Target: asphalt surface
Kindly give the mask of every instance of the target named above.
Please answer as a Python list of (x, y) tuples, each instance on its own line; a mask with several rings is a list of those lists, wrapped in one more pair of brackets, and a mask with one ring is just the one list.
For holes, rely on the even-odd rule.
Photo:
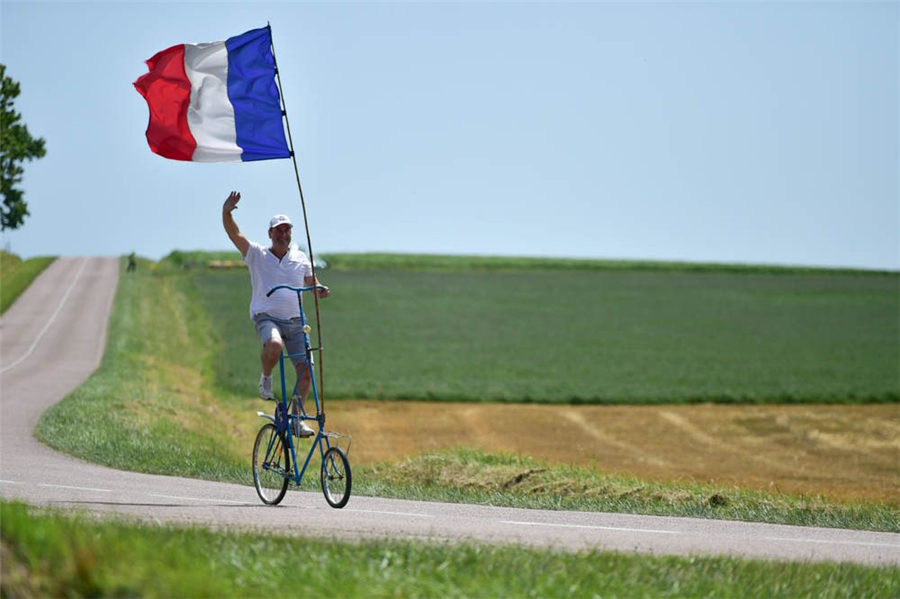
[(187, 523), (213, 527), (276, 531), (283, 534), (349, 539), (423, 539), (454, 542), (468, 540), (493, 543), (510, 543), (567, 550), (599, 549), (665, 555), (721, 555), (783, 560), (844, 561), (875, 565), (900, 565), (900, 534), (697, 519), (519, 509), (385, 499), (354, 496), (343, 510), (331, 509), (319, 493), (290, 491), (280, 507), (262, 506), (252, 487), (173, 477), (131, 473), (93, 465), (50, 450), (31, 435), (41, 413), (83, 383), (99, 364), (105, 345), (108, 318), (119, 274), (116, 258), (60, 258), (43, 273), (0, 320), (0, 496), (40, 505), (82, 509), (92, 513), (116, 514), (156, 523)]

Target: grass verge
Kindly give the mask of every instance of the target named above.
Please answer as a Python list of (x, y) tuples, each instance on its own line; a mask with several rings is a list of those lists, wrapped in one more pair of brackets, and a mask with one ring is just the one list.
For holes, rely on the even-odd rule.
[(801, 497), (687, 483), (678, 484), (650, 482), (629, 477), (604, 474), (595, 469), (550, 464), (527, 457), (461, 449), (413, 457), (402, 461), (362, 468), (355, 491), (374, 496), (540, 509), (592, 511), (752, 521), (805, 526), (852, 528), (900, 533), (900, 508), (876, 502), (839, 503), (820, 497)]
[(218, 394), (208, 381), (217, 347), (208, 343), (212, 326), (200, 305), (190, 275), (146, 263), (133, 273), (121, 276), (109, 328), (108, 343), (101, 365), (87, 382), (43, 415), (36, 432), (38, 437), (52, 447), (88, 460), (121, 469), (250, 483), (250, 476), (241, 456), (232, 451), (233, 439), (252, 435), (252, 423), (241, 418), (240, 404), (231, 396)]
[(595, 551), (570, 554), (519, 547), (501, 547), (478, 544), (453, 545), (402, 541), (344, 542), (280, 537), (272, 534), (226, 533), (186, 527), (142, 527), (122, 521), (95, 521), (48, 512), (31, 512), (21, 504), (0, 504), (2, 527), (2, 596), (35, 596), (252, 597), (281, 595), (287, 589), (301, 589), (307, 594), (378, 597), (665, 597), (896, 597), (900, 590), (900, 569), (847, 564), (776, 562), (721, 558), (639, 556)]
[(53, 257), (38, 257), (22, 260), (19, 256), (0, 250), (0, 314), (4, 313), (28, 287), (34, 279), (50, 265), (57, 258)]

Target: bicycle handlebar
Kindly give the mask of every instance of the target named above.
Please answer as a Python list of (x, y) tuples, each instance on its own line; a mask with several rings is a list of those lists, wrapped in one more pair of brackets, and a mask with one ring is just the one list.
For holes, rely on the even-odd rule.
[(298, 288), (287, 285), (280, 285), (273, 288), (265, 295), (269, 297), (276, 291), (280, 289), (288, 289), (299, 293), (311, 291), (314, 289), (318, 289), (325, 290), (329, 288), (322, 284), (318, 285), (303, 287)]

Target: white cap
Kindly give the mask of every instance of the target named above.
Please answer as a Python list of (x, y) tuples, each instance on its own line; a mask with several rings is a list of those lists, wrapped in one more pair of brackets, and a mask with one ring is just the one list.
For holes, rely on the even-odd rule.
[(293, 226), (291, 221), (288, 216), (281, 214), (273, 216), (269, 224), (269, 230), (283, 224), (287, 224)]

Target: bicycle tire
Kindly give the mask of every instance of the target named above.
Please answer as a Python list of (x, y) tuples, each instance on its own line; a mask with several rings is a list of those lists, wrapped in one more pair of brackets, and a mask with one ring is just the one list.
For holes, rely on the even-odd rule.
[(342, 449), (336, 446), (328, 449), (323, 457), (320, 478), (322, 489), (327, 503), (332, 507), (338, 509), (343, 508), (347, 503), (350, 497), (352, 484), (352, 473), (348, 457)]
[(268, 422), (258, 432), (253, 449), (253, 478), (257, 493), (264, 504), (271, 505), (276, 505), (281, 502), (285, 495), (289, 484), (290, 466), (290, 451), (285, 442), (285, 436), (278, 433), (274, 424)]

